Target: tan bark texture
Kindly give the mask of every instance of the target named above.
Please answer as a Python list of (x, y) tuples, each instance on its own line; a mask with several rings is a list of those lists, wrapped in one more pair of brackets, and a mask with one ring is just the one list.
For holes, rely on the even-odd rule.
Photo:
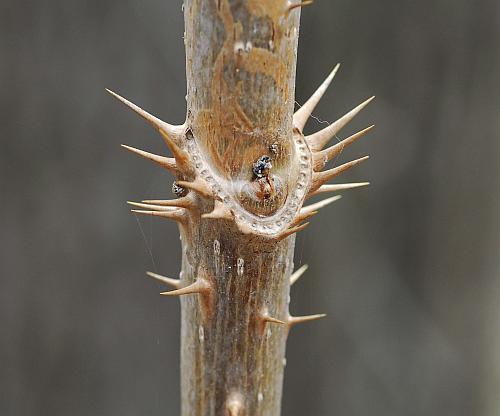
[[(225, 200), (241, 207), (243, 228), (271, 217), (282, 208), (292, 177), (289, 173), (294, 155), (292, 136), (296, 55), (300, 8), (288, 14), (286, 1), (221, 1), (187, 0), (184, 4), (188, 91), (187, 97), (188, 113), (187, 120), (207, 170), (217, 174), (217, 181), (228, 194)], [(278, 241), (253, 234), (245, 235), (226, 220), (208, 219), (196, 225), (196, 238), (185, 239), (183, 254), (183, 277), (188, 283), (202, 277), (212, 281), (214, 293), (205, 311), (201, 297), (186, 297), (182, 298), (182, 336), (181, 357), (182, 415), (280, 415), (280, 409), (287, 328), (284, 324), (264, 321), (268, 316), (285, 321), (288, 313), (289, 281), (293, 263), (294, 236)], [(272, 157), (269, 175), (256, 178), (252, 166), (263, 156)]]

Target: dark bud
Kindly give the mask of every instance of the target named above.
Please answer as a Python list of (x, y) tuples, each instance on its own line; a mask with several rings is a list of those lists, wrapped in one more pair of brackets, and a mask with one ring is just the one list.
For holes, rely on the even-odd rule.
[(186, 139), (188, 140), (192, 140), (194, 137), (193, 133), (191, 129), (188, 129), (186, 132)]
[(271, 160), (269, 156), (265, 155), (259, 158), (253, 165), (253, 171), (254, 175), (258, 178), (266, 177), (269, 173), (269, 171), (272, 167)]
[(187, 195), (188, 191), (187, 189), (180, 186), (179, 186), (175, 180), (172, 186), (172, 191), (178, 198), (183, 197)]

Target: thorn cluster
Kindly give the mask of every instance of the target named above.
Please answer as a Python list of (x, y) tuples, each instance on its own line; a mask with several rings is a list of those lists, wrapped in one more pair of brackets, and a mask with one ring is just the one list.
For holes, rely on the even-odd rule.
[[(193, 132), (185, 124), (177, 126), (166, 123), (108, 89), (108, 92), (151, 124), (160, 134), (173, 156), (169, 157), (157, 155), (126, 145), (121, 145), (127, 150), (159, 165), (177, 177), (172, 189), (178, 198), (171, 200), (150, 200), (130, 204), (143, 210), (131, 210), (139, 214), (163, 217), (174, 220), (181, 224), (187, 224), (191, 215), (198, 215), (200, 219), (234, 221), (242, 233), (255, 233), (255, 230), (234, 212), (234, 207), (226, 203), (227, 198), (220, 197), (214, 189), (194, 168), (194, 162), (186, 148), (186, 141), (194, 141)], [(366, 156), (323, 171), (326, 164), (340, 154), (344, 148), (352, 144), (371, 130), (372, 125), (323, 150), (324, 146), (364, 108), (372, 101), (372, 97), (348, 112), (338, 120), (320, 131), (304, 137), (310, 152), (312, 161), (312, 173), (305, 199), (322, 193), (335, 192), (367, 185), (367, 182), (347, 184), (325, 184), (330, 180), (368, 159)], [(305, 125), (339, 69), (337, 64), (326, 79), (300, 109), (293, 115), (293, 127), (300, 136)], [(320, 209), (339, 198), (330, 198), (321, 203), (314, 204), (308, 207), (299, 208), (293, 218), (289, 220), (288, 226), (269, 236), (279, 241), (305, 228), (309, 224), (302, 222), (317, 213)], [(265, 155), (253, 163), (252, 170), (258, 180), (265, 178), (272, 166), (269, 156)], [(200, 212), (199, 197), (213, 200), (213, 210), (209, 212)], [(217, 178), (217, 172), (212, 172), (211, 178)], [(261, 227), (261, 231), (267, 230)]]

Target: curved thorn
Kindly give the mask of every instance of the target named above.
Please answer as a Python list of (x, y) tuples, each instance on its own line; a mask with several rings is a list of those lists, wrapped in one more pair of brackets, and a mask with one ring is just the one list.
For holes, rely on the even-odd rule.
[(329, 184), (320, 186), (318, 189), (311, 193), (307, 195), (307, 198), (323, 193), (335, 192), (339, 191), (352, 189), (355, 188), (362, 187), (370, 185), (370, 182), (361, 182), (360, 183), (356, 183), (334, 184)]
[(143, 118), (152, 125), (152, 126), (161, 131), (164, 131), (173, 136), (178, 137), (181, 130), (182, 130), (183, 126), (176, 126), (169, 124), (154, 116), (144, 110), (138, 106), (129, 101), (118, 94), (106, 88), (106, 91), (129, 108), (131, 109)]
[(373, 96), (356, 107), (352, 110), (347, 113), (339, 119), (327, 127), (315, 133), (305, 137), (308, 144), (312, 151), (319, 151), (346, 125), (363, 109), (376, 97)]
[(302, 266), (293, 273), (292, 274), (289, 279), (290, 281), (290, 285), (293, 285), (307, 270), (309, 265), (305, 264)]
[(329, 180), (339, 175), (349, 169), (361, 163), (369, 158), (369, 155), (361, 158), (348, 162), (339, 166), (335, 168), (320, 172), (314, 172), (313, 175), (312, 184), (309, 193), (316, 191), (319, 187)]
[(296, 111), (293, 117), (293, 121), (294, 127), (298, 128), (302, 132), (309, 118), (317, 105), (323, 96), (336, 74), (341, 64), (337, 64), (320, 86), (317, 89), (309, 99), (305, 102), (303, 106)]
[(161, 156), (141, 150), (127, 145), (123, 144), (120, 146), (131, 152), (153, 162), (166, 169), (173, 173), (177, 173), (177, 166), (174, 158), (170, 158)]
[(323, 318), (327, 316), (326, 314), (314, 314), (316, 315), (298, 316), (289, 316), (287, 322), (289, 329), (298, 324), (316, 320)]
[(202, 279), (197, 279), (195, 282), (185, 287), (176, 290), (165, 292), (161, 292), (160, 295), (169, 296), (178, 296), (192, 294), (202, 294), (206, 292), (211, 290), (211, 286), (206, 280)]
[(348, 146), (352, 144), (367, 133), (375, 127), (372, 125), (356, 133), (334, 145), (322, 151), (313, 153), (313, 167), (315, 171), (320, 171), (324, 167), (327, 162), (331, 160), (339, 154)]
[(179, 290), (181, 283), (179, 279), (175, 279), (164, 276), (151, 272), (145, 272), (148, 276), (153, 278), (161, 282), (171, 286)]

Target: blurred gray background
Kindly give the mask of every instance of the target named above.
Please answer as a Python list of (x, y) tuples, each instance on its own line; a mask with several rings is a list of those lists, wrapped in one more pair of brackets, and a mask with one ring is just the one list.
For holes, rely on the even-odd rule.
[[(296, 101), (302, 104), (337, 61), (343, 67), (307, 128), (314, 131), (374, 93), (378, 98), (341, 136), (376, 122), (376, 131), (344, 153), (338, 163), (369, 153), (373, 159), (342, 179), (372, 181), (371, 188), (347, 192), (341, 201), (325, 209), (297, 239), (296, 264), (308, 263), (311, 269), (292, 289), (292, 314), (327, 312), (328, 318), (293, 330), (288, 345), (283, 415), (357, 415), (496, 416), (500, 414), (500, 258), (500, 182), (500, 3), (496, 0), (320, 0), (303, 10), (298, 65)], [(173, 124), (184, 121), (185, 79), (181, 1), (52, 0), (48, 1), (5, 0), (0, 2), (0, 192), (3, 210), (0, 219), (0, 414), (5, 416), (58, 415), (177, 415), (179, 411), (179, 301), (158, 296), (161, 285), (144, 277), (145, 269), (176, 276), (181, 259), (176, 225), (130, 215), (124, 201), (169, 195), (171, 176), (118, 148), (120, 142), (162, 153), (161, 139), (143, 122), (104, 93), (108, 86)]]

